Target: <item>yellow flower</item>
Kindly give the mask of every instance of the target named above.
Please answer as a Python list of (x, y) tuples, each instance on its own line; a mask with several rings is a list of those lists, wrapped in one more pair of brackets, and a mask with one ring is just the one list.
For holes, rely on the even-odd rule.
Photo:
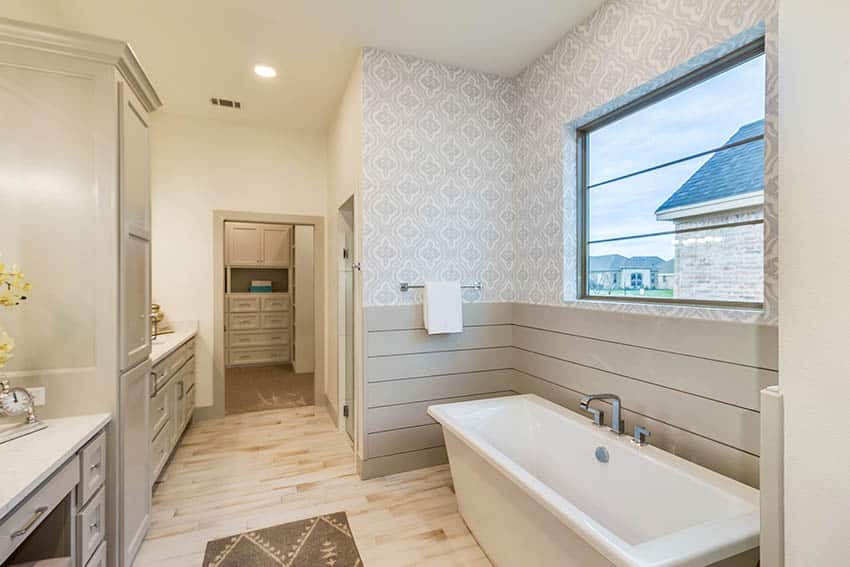
[(5, 331), (0, 331), (0, 368), (4, 367), (13, 356), (12, 351), (15, 345), (14, 341)]

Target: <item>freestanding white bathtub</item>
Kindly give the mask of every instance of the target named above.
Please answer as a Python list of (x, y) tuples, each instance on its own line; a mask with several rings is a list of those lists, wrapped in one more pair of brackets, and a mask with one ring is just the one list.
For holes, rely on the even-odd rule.
[[(626, 434), (621, 436), (593, 425), (590, 420), (532, 394), (433, 406), (427, 412), (442, 425), (460, 512), (485, 553), (498, 567), (678, 566), (737, 565), (753, 567), (758, 561), (759, 521), (758, 491), (651, 446), (637, 447)], [(606, 464), (596, 458), (597, 447), (605, 447), (610, 458)]]

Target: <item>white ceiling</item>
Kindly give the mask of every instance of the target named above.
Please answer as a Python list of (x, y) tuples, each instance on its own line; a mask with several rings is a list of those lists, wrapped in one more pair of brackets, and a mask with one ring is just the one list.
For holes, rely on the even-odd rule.
[[(135, 50), (165, 104), (164, 112), (206, 116), (283, 128), (325, 131), (330, 124), (360, 46), (372, 46), (490, 73), (514, 76), (602, 4), (603, 0), (237, 0), (226, 2), (220, 0), (5, 0), (0, 15), (19, 16), (82, 31), (127, 40)], [(253, 66), (260, 61), (278, 68), (278, 78), (263, 81), (252, 73)], [(241, 112), (210, 106), (210, 97), (234, 98), (244, 103)], [(29, 7), (16, 14), (13, 3)], [(32, 2), (42, 3), (35, 14)]]

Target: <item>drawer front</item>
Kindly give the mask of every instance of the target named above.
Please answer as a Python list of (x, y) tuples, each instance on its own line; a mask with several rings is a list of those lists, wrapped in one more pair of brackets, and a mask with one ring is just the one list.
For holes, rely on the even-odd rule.
[(106, 517), (105, 502), (105, 490), (101, 489), (92, 499), (77, 515), (77, 533), (78, 551), (82, 565), (87, 562), (97, 550), (105, 538)]
[(289, 314), (285, 312), (281, 313), (261, 313), (261, 329), (288, 329), (290, 320)]
[(183, 369), (182, 374), (182, 378), (184, 382), (184, 387), (186, 391), (191, 390), (195, 383), (195, 360), (191, 358), (186, 364)]
[(170, 377), (170, 368), (172, 360), (172, 357), (168, 357), (152, 368), (152, 377), (151, 394), (154, 394), (165, 385)]
[(229, 319), (228, 330), (255, 330), (260, 329), (260, 319), (259, 314), (256, 313), (252, 314), (230, 314)]
[(106, 476), (106, 439), (105, 432), (100, 432), (80, 453), (80, 469), (79, 499), (78, 505), (82, 506), (91, 499), (104, 483)]
[(150, 477), (151, 481), (151, 487), (155, 484), (169, 458), (172, 436), (171, 428), (173, 423), (170, 420), (157, 435), (152, 442), (151, 447), (151, 459), (150, 463), (151, 471)]
[(289, 343), (289, 334), (288, 329), (257, 332), (237, 332), (229, 333), (228, 342), (228, 347), (249, 347), (270, 346), (285, 345)]
[(167, 358), (169, 367), (168, 374), (169, 378), (175, 375), (176, 373), (187, 361), (193, 357), (194, 353), (194, 340), (181, 346)]
[(154, 439), (159, 432), (169, 419), (168, 408), (168, 393), (171, 391), (167, 388), (162, 388), (155, 397), (150, 399), (150, 438)]
[(80, 466), (79, 457), (74, 455), (55, 475), (20, 504), (15, 511), (0, 522), (0, 565), (4, 562), (8, 557), (40, 524), (47, 516), (74, 488), (79, 483)]
[(266, 363), (285, 362), (289, 360), (289, 349), (285, 347), (283, 348), (278, 347), (273, 349), (231, 349), (228, 353), (228, 364), (232, 365)]
[(285, 296), (265, 296), (260, 298), (261, 306), (261, 310), (264, 312), (271, 312), (290, 311), (290, 306), (289, 295)]
[(107, 544), (104, 540), (89, 560), (85, 567), (107, 567)]
[(228, 296), (228, 309), (230, 313), (249, 312), (255, 312), (260, 311), (260, 297), (241, 296), (230, 295), (232, 296)]
[(191, 387), (186, 393), (184, 409), (185, 413), (184, 421), (187, 425), (193, 414), (195, 406), (195, 393), (196, 391), (194, 387)]

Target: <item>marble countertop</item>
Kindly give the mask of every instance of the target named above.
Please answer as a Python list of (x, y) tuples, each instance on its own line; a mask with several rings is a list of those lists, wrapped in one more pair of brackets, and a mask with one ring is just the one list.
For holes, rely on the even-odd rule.
[(195, 320), (190, 322), (180, 322), (173, 325), (174, 332), (157, 337), (152, 343), (151, 353), (150, 357), (153, 365), (155, 365), (177, 349), (180, 346), (197, 335), (198, 329), (198, 325)]
[(47, 428), (0, 445), (0, 518), (3, 518), (58, 469), (101, 430), (108, 424), (111, 418), (109, 414), (90, 415), (43, 420), (48, 424)]

